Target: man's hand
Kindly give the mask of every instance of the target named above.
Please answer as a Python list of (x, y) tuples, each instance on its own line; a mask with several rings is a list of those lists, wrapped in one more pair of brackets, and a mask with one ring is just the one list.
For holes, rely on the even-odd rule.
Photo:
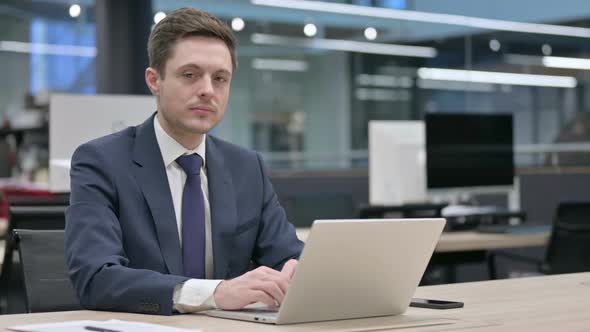
[(281, 273), (285, 274), (289, 279), (290, 281), (293, 276), (298, 262), (298, 261), (294, 259), (290, 259), (292, 260), (287, 261), (283, 266)]
[(296, 260), (292, 259), (285, 263), (281, 272), (275, 270), (264, 266), (258, 268), (242, 275), (234, 279), (222, 281), (217, 287), (214, 293), (214, 299), (217, 307), (227, 310), (238, 310), (250, 304), (258, 302), (264, 303), (268, 306), (280, 306), (283, 300), (297, 264)]

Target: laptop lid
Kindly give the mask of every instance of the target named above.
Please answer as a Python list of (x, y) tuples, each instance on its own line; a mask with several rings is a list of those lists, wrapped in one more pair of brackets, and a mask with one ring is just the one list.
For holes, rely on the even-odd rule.
[(445, 224), (445, 219), (434, 219), (368, 219), (346, 220), (316, 220), (313, 225), (288, 291), (279, 311), (276, 323), (282, 324), (402, 314), (406, 310), (437, 243)]

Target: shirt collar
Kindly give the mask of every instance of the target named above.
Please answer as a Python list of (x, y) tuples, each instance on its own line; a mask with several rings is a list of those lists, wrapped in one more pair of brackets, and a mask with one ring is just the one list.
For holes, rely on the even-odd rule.
[(161, 152), (165, 167), (167, 167), (173, 163), (179, 157), (184, 154), (191, 154), (196, 153), (203, 159), (203, 168), (206, 164), (205, 158), (206, 154), (206, 134), (204, 135), (201, 143), (195, 150), (188, 150), (185, 148), (167, 133), (164, 130), (159, 123), (158, 116), (154, 116), (154, 126), (156, 138)]

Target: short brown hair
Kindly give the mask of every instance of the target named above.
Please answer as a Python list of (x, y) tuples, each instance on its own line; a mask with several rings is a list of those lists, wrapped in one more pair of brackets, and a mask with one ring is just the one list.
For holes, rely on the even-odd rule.
[(233, 70), (237, 67), (236, 50), (236, 39), (231, 29), (224, 23), (214, 16), (206, 12), (192, 8), (181, 8), (169, 14), (154, 27), (150, 34), (148, 42), (148, 48), (149, 66), (157, 70), (163, 78), (165, 74), (165, 63), (170, 58), (172, 48), (177, 40), (191, 36), (200, 36), (216, 38), (222, 40), (229, 49), (231, 57)]

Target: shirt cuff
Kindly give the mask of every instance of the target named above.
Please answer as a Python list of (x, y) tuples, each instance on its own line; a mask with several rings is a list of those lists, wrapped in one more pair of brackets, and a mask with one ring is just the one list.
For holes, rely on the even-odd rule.
[(214, 309), (216, 308), (216, 304), (213, 295), (216, 288), (222, 280), (190, 279), (185, 282), (177, 285), (174, 290), (173, 299), (174, 309), (181, 313), (188, 313)]

